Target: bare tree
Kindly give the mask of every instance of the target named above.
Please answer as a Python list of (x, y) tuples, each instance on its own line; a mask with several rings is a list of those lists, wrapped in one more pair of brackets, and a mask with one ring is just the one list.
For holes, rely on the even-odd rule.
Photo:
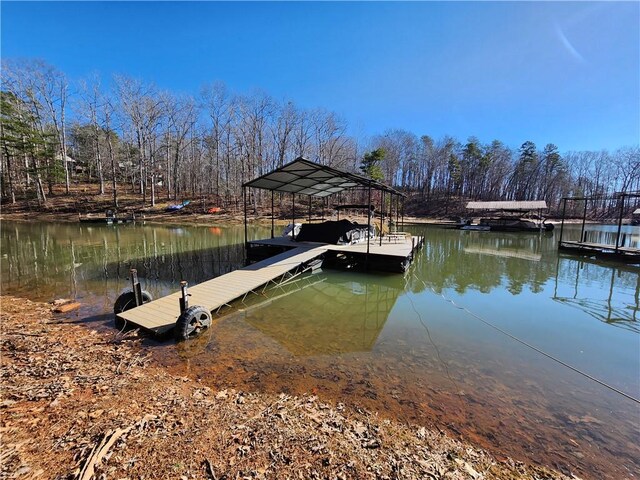
[(158, 144), (157, 138), (163, 111), (163, 106), (154, 86), (128, 77), (119, 76), (114, 78), (120, 108), (120, 112), (124, 120), (123, 124), (127, 126), (133, 134), (138, 152), (139, 180), (139, 190), (142, 196), (142, 201), (146, 204), (147, 187), (150, 182), (151, 189), (151, 205), (155, 206), (156, 198), (155, 191), (157, 174), (156, 163)]

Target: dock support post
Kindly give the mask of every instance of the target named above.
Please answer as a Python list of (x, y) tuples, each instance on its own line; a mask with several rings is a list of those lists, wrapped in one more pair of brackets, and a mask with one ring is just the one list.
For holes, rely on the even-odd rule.
[(381, 201), (380, 222), (380, 231), (379, 244), (381, 247), (382, 243), (383, 224), (384, 220), (384, 210), (385, 206), (384, 204), (385, 198), (385, 194), (384, 189), (381, 193)]
[(619, 241), (621, 232), (623, 216), (624, 212), (624, 207), (625, 195), (626, 194), (622, 193), (620, 199), (621, 200), (620, 213), (618, 221), (618, 226), (616, 238), (616, 244), (615, 249), (616, 253), (618, 253), (619, 247), (622, 245), (619, 245)]
[(559, 246), (562, 242), (563, 238), (563, 231), (566, 211), (567, 197), (563, 198), (563, 205), (562, 216), (561, 225), (560, 236), (558, 244)]
[(245, 246), (245, 250), (247, 250), (248, 246), (248, 242), (247, 221), (247, 204), (246, 191), (246, 187), (243, 186), (242, 192), (243, 194), (243, 201), (244, 223), (244, 234)]
[(367, 235), (367, 249), (365, 259), (365, 270), (368, 270), (368, 262), (370, 247), (371, 223), (371, 182), (369, 182), (368, 187), (368, 206), (367, 210), (368, 214)]
[(292, 234), (292, 240), (295, 240), (295, 193), (292, 193), (292, 231), (291, 236)]
[(141, 286), (139, 282), (136, 269), (130, 269), (130, 277), (132, 286), (132, 290), (135, 298), (136, 306), (139, 306), (143, 304), (142, 295), (142, 291)]
[(308, 209), (308, 219), (309, 223), (311, 223), (311, 219), (312, 203), (312, 198), (310, 194), (308, 197), (309, 202)]
[(271, 192), (271, 237), (273, 240), (274, 236), (274, 195), (275, 191), (273, 189)]
[(589, 199), (585, 198), (584, 201), (585, 202), (584, 207), (582, 223), (581, 231), (580, 242), (584, 242), (585, 240), (584, 235), (585, 237), (585, 232), (586, 214), (587, 210), (588, 200)]
[(185, 280), (180, 282), (181, 290), (181, 298), (179, 299), (180, 305), (180, 311), (181, 313), (185, 311), (185, 310), (189, 308), (188, 296), (189, 296), (187, 289), (188, 284)]

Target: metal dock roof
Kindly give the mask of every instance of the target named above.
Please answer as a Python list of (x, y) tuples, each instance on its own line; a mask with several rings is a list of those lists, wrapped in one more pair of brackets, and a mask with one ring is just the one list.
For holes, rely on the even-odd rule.
[(477, 201), (473, 202), (468, 202), (465, 208), (472, 210), (499, 210), (522, 211), (527, 211), (544, 209), (548, 208), (545, 201)]

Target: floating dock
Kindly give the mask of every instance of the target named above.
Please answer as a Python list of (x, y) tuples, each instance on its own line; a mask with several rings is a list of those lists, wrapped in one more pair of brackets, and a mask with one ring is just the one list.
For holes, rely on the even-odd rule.
[(295, 248), (301, 244), (309, 246), (321, 245), (325, 248), (324, 265), (329, 266), (340, 264), (346, 265), (348, 269), (353, 265), (365, 270), (394, 272), (399, 273), (405, 272), (412, 260), (414, 251), (422, 247), (424, 240), (423, 236), (412, 236), (408, 234), (390, 234), (380, 238), (372, 239), (369, 246), (364, 242), (348, 245), (321, 244), (312, 242), (302, 242), (292, 241), (290, 237), (277, 237), (269, 239), (248, 241), (248, 260), (260, 260), (281, 251)]
[(605, 259), (609, 259), (625, 263), (636, 264), (640, 264), (640, 248), (624, 247), (597, 243), (573, 241), (563, 241), (561, 240), (558, 245), (559, 249), (580, 255)]
[[(640, 264), (640, 248), (625, 246), (628, 234), (622, 231), (624, 215), (629, 209), (629, 205), (625, 206), (625, 200), (633, 200), (637, 202), (640, 197), (640, 191), (634, 192), (620, 192), (610, 196), (574, 197), (563, 197), (562, 219), (558, 249), (570, 253), (588, 257), (594, 257), (600, 260), (609, 260), (631, 264)], [(604, 238), (605, 242), (610, 241), (614, 244), (587, 241), (590, 232), (586, 231), (587, 208), (589, 201), (614, 200), (619, 204), (619, 213), (615, 238)], [(579, 241), (567, 241), (563, 239), (565, 215), (568, 201), (583, 203), (582, 223)], [(634, 236), (632, 233), (631, 240), (633, 245)]]
[[(245, 242), (248, 262), (255, 262), (246, 267), (191, 287), (187, 298), (185, 285), (182, 291), (129, 309), (119, 308), (117, 300), (114, 310), (118, 319), (159, 334), (165, 333), (173, 328), (180, 317), (180, 326), (185, 326), (185, 331), (178, 335), (187, 339), (189, 327), (197, 331), (211, 321), (207, 316), (234, 301), (267, 286), (272, 282), (277, 284), (314, 267), (321, 259), (323, 266), (374, 271), (405, 272), (413, 260), (414, 252), (423, 246), (424, 238), (401, 232), (376, 237), (373, 233), (375, 220), (371, 194), (377, 193), (380, 201), (380, 232), (385, 218), (392, 220), (395, 197), (396, 226), (400, 215), (400, 198), (404, 198), (404, 194), (371, 178), (340, 170), (299, 157), (295, 160), (242, 185), (243, 195)], [(366, 198), (367, 220), (366, 227), (345, 220), (325, 223), (326, 231), (318, 237), (318, 231), (306, 238), (332, 243), (294, 241), (289, 237), (274, 238), (274, 214), (275, 194), (291, 195), (292, 217), (291, 226), (295, 235), (295, 198), (302, 195), (308, 198), (308, 215), (310, 224), (314, 198), (317, 208), (321, 203), (323, 210), (328, 197), (350, 190), (354, 198)], [(249, 189), (261, 189), (271, 191), (271, 239), (249, 241), (248, 236), (248, 209), (247, 194)], [(339, 236), (347, 233), (346, 227), (358, 233), (354, 239), (365, 241), (344, 245), (334, 244), (344, 239), (352, 239), (351, 235)], [(118, 300), (126, 306), (130, 305), (132, 292), (121, 294)], [(132, 282), (139, 302), (141, 297), (140, 286), (132, 275)], [(338, 224), (345, 222), (349, 225), (326, 225), (331, 223)], [(336, 205), (336, 212), (346, 206)], [(362, 206), (349, 204), (348, 209)]]
[[(366, 243), (350, 245), (334, 245), (309, 242), (295, 242), (288, 238), (279, 238), (250, 241), (248, 251), (257, 248), (279, 249), (284, 251), (237, 270), (201, 283), (189, 288), (189, 304), (201, 306), (214, 313), (224, 306), (244, 297), (250, 293), (256, 293), (273, 282), (277, 283), (306, 270), (313, 261), (326, 256), (343, 255), (363, 261), (368, 258), (368, 269), (391, 270), (391, 265), (400, 271), (400, 267), (410, 263), (416, 250), (423, 246), (424, 237), (389, 236), (380, 243), (378, 239), (370, 243), (368, 256)], [(172, 329), (181, 313), (180, 308), (181, 291), (174, 293), (117, 314), (120, 320), (160, 335), (166, 333)]]

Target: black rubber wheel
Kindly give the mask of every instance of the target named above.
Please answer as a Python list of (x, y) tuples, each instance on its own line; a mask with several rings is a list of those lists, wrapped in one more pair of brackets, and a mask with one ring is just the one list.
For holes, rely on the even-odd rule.
[(212, 319), (210, 312), (206, 308), (199, 306), (191, 306), (184, 311), (177, 320), (175, 328), (175, 336), (177, 340), (186, 340), (199, 334), (202, 330), (211, 327)]
[[(119, 295), (114, 304), (115, 325), (119, 330), (123, 327), (125, 322), (118, 318), (118, 314), (136, 307), (135, 294), (131, 289), (127, 289)], [(153, 300), (152, 294), (142, 289), (142, 304), (147, 303)]]

